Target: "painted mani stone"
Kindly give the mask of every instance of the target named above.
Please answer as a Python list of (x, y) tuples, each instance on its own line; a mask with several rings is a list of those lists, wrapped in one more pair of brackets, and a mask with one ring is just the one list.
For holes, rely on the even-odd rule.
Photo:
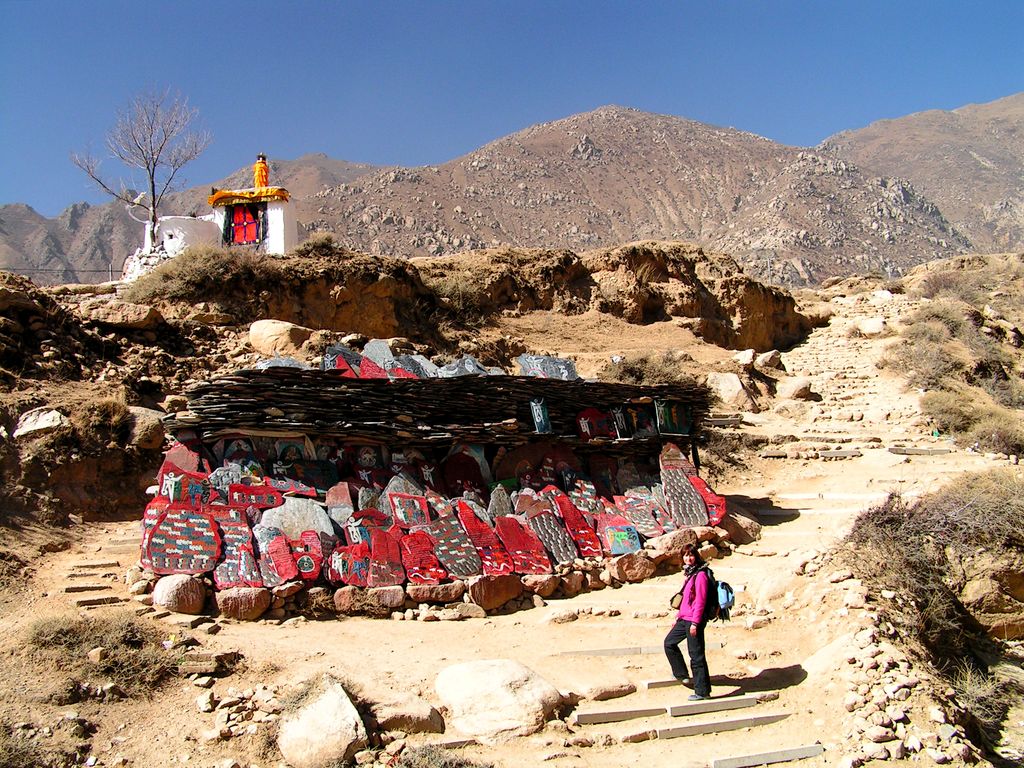
[(552, 570), (551, 562), (539, 537), (518, 518), (510, 515), (502, 515), (495, 520), (495, 533), (512, 559), (514, 572), (521, 574), (549, 574)]
[(480, 519), (467, 501), (459, 499), (456, 503), (456, 513), (471, 542), (476, 549), (482, 564), (482, 570), (485, 575), (503, 575), (513, 573), (513, 561), (492, 529)]
[(144, 542), (145, 555), (143, 559), (156, 574), (170, 574), (174, 573), (197, 574), (214, 570), (221, 550), (220, 535), (211, 516), (188, 505), (171, 503), (157, 517)]
[(461, 578), (480, 574), (483, 568), (480, 558), (467, 533), (460, 524), (458, 517), (451, 516), (438, 519), (423, 529), (434, 541), (434, 552), (443, 567), (453, 576)]
[(600, 541), (595, 531), (587, 522), (583, 515), (567, 495), (557, 490), (545, 489), (545, 493), (551, 493), (556, 509), (557, 514), (561, 518), (581, 557), (588, 558), (602, 558), (602, 550)]
[(528, 524), (543, 544), (553, 561), (559, 565), (569, 563), (576, 559), (578, 553), (573, 540), (563, 527), (559, 519), (551, 511), (543, 511), (529, 518)]
[(229, 487), (229, 502), (232, 506), (247, 507), (251, 506), (261, 510), (281, 506), (285, 500), (280, 490), (266, 485), (238, 485), (234, 484)]
[(308, 530), (302, 532), (298, 540), (289, 540), (289, 548), (299, 575), (303, 580), (310, 581), (316, 580), (320, 574), (324, 557), (324, 543), (328, 544), (329, 548), (333, 548), (335, 540), (333, 536), (329, 536), (316, 531)]
[(340, 482), (331, 487), (326, 493), (326, 512), (332, 523), (336, 534), (340, 539), (344, 534), (345, 528), (351, 520), (354, 509), (351, 493), (348, 483)]
[(218, 589), (249, 586), (258, 587), (263, 586), (263, 582), (253, 548), (252, 532), (248, 522), (245, 510), (233, 507), (210, 506), (209, 510), (218, 528), (222, 542), (222, 551), (220, 559), (213, 573), (214, 583)]
[(194, 508), (209, 503), (215, 499), (217, 495), (206, 474), (188, 472), (165, 460), (158, 473), (158, 486), (157, 497), (166, 499), (172, 502), (188, 504)]
[(357, 544), (340, 546), (336, 547), (329, 560), (328, 573), (328, 579), (335, 583), (341, 583), (352, 586), (366, 587), (369, 574), (370, 552), (368, 544), (364, 541)]
[(727, 513), (726, 500), (724, 496), (714, 493), (703, 479), (695, 475), (690, 475), (688, 479), (691, 485), (696, 489), (703, 499), (708, 511), (708, 521), (710, 525), (718, 525), (726, 517)]
[(631, 523), (640, 534), (647, 538), (652, 538), (664, 534), (665, 530), (656, 518), (657, 506), (652, 499), (632, 496), (614, 496), (615, 505), (621, 514)]
[(447, 572), (441, 565), (433, 550), (433, 543), (429, 535), (422, 531), (414, 531), (403, 536), (400, 541), (401, 560), (410, 584), (437, 584), (448, 576)]
[(501, 485), (497, 485), (492, 491), (489, 503), (487, 509), (487, 516), (492, 522), (492, 524), (496, 522), (499, 517), (512, 515), (514, 512), (508, 492), (505, 487)]
[(405, 572), (402, 564), (400, 548), (397, 536), (387, 531), (380, 529), (375, 529), (370, 532), (370, 555), (367, 587), (399, 586), (405, 581)]
[(386, 496), (392, 511), (395, 524), (406, 529), (424, 525), (430, 522), (430, 509), (426, 498), (421, 495), (414, 495), (402, 492), (387, 492)]
[(676, 445), (668, 443), (662, 451), (660, 459), (661, 467), (661, 476), (666, 509), (677, 527), (704, 526), (708, 524), (708, 510), (701, 495), (688, 480), (689, 470), (694, 465), (684, 458)]
[(639, 535), (636, 528), (622, 515), (602, 514), (597, 515), (598, 532), (603, 548), (608, 555), (614, 556), (638, 552), (642, 547)]
[(272, 588), (299, 577), (299, 573), (287, 537), (280, 529), (257, 524), (253, 528), (259, 567), (265, 586)]

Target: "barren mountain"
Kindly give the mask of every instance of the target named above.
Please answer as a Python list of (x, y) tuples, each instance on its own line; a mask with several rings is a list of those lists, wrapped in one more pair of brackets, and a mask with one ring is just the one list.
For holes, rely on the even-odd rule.
[(443, 254), (506, 243), (528, 246), (587, 248), (640, 239), (685, 239), (729, 251), (756, 275), (771, 271), (773, 280), (794, 284), (817, 281), (832, 275), (886, 268), (895, 270), (965, 249), (969, 243), (954, 233), (936, 208), (901, 180), (868, 177), (852, 165), (814, 151), (784, 146), (745, 132), (617, 107), (608, 107), (555, 122), (533, 126), (441, 166), (383, 171), (317, 193), (318, 216), (309, 223), (315, 228), (332, 231), (342, 243), (384, 254), (407, 255)]
[(950, 222), (980, 250), (991, 252), (1016, 249), (1024, 242), (1024, 92), (988, 103), (966, 106), (951, 111), (931, 110), (896, 119), (879, 121), (861, 129), (842, 132), (826, 140), (821, 149), (829, 149), (865, 168), (906, 178), (923, 194), (936, 203)]

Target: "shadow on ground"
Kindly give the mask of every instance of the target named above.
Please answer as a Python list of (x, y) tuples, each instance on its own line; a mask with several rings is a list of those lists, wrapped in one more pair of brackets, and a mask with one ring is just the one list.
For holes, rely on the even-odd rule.
[(764, 670), (752, 677), (729, 675), (711, 675), (711, 682), (713, 686), (735, 686), (741, 694), (780, 690), (786, 688), (798, 685), (806, 679), (808, 673), (799, 663), (785, 667), (769, 668)]
[(777, 506), (769, 497), (754, 497), (736, 494), (725, 495), (727, 503), (725, 508), (756, 520), (763, 526), (768, 527), (795, 520), (800, 517), (800, 510)]

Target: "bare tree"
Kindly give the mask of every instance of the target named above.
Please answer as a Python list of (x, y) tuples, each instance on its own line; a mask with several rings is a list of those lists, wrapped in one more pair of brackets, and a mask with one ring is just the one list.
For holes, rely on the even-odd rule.
[(141, 94), (133, 98), (127, 109), (119, 112), (116, 123), (106, 136), (105, 143), (110, 155), (129, 168), (143, 171), (146, 175), (147, 188), (140, 195), (123, 181), (116, 184), (106, 181), (100, 174), (100, 160), (90, 152), (72, 154), (71, 161), (89, 176), (101, 190), (130, 206), (145, 208), (148, 214), (148, 242), (155, 248), (159, 207), (165, 195), (174, 189), (177, 174), (187, 164), (199, 156), (210, 143), (210, 135), (204, 131), (190, 131), (189, 127), (199, 111), (189, 106), (186, 98), (166, 91)]

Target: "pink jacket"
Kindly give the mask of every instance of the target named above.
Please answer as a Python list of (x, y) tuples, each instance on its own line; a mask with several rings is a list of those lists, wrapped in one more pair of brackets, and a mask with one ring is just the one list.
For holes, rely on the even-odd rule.
[(685, 620), (698, 624), (702, 622), (707, 598), (708, 582), (708, 573), (702, 568), (685, 582), (682, 591), (682, 600), (677, 613), (677, 620)]

